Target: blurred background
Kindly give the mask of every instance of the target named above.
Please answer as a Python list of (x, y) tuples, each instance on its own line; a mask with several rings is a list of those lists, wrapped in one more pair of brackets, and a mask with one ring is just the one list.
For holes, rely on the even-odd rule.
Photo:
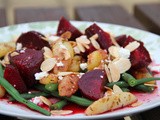
[(130, 14), (133, 14), (133, 8), (135, 4), (146, 3), (155, 3), (160, 2), (160, 0), (0, 0), (0, 8), (5, 8), (6, 15), (7, 19), (7, 24), (14, 24), (15, 21), (14, 17), (14, 10), (18, 8), (25, 8), (32, 7), (37, 8), (41, 7), (46, 8), (61, 7), (65, 8), (70, 19), (74, 19), (75, 15), (74, 14), (74, 8), (78, 6), (84, 6), (101, 5), (110, 5), (117, 4), (123, 6), (123, 8), (127, 10)]

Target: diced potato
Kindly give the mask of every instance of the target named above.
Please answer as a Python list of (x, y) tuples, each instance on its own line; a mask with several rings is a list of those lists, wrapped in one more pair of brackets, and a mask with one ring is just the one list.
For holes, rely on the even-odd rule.
[(75, 74), (72, 74), (64, 76), (62, 80), (59, 81), (58, 89), (60, 97), (61, 96), (65, 96), (69, 97), (73, 94), (78, 90), (78, 83), (79, 77)]
[(0, 85), (0, 98), (2, 98), (5, 94), (6, 92), (4, 88)]
[(122, 107), (126, 106), (133, 103), (137, 101), (137, 99), (132, 93), (126, 92), (118, 92), (109, 96), (104, 96), (106, 97), (100, 98), (100, 99), (96, 101), (92, 104), (85, 110), (85, 114), (88, 115), (94, 115), (98, 114), (112, 110)]
[(86, 69), (91, 70), (95, 69), (94, 68), (99, 66), (101, 64), (101, 60), (103, 60), (107, 58), (107, 53), (103, 50), (97, 50), (88, 55), (88, 62), (87, 60), (88, 68)]
[(76, 72), (80, 71), (80, 68), (81, 56), (74, 56), (71, 62), (71, 66), (70, 64), (68, 71)]
[(7, 53), (15, 50), (15, 42), (7, 42), (5, 43), (0, 43), (0, 58), (6, 55)]
[(58, 79), (56, 75), (54, 74), (49, 74), (48, 76), (43, 78), (40, 80), (38, 81), (42, 84), (46, 84), (53, 83), (57, 83), (58, 81)]

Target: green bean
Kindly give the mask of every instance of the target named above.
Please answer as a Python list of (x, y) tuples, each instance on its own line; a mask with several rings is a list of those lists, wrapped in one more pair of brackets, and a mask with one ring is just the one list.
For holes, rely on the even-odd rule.
[(132, 87), (142, 84), (148, 82), (155, 80), (160, 80), (160, 78), (149, 78), (137, 79), (139, 80), (136, 79), (131, 75), (127, 73), (123, 73), (122, 76), (123, 79)]
[(115, 85), (119, 86), (121, 88), (127, 88), (129, 86), (127, 82), (123, 81), (119, 81), (117, 82), (113, 82), (109, 83), (108, 82), (106, 86), (111, 88)]
[(53, 110), (60, 110), (67, 104), (67, 100), (62, 100), (50, 106), (50, 109)]
[(54, 84), (55, 83), (49, 83), (51, 84), (46, 84), (45, 87), (45, 89), (51, 92), (57, 90), (58, 90), (58, 83)]
[[(51, 95), (58, 98), (65, 99), (68, 101), (75, 103), (79, 105), (87, 107), (93, 103), (94, 102), (85, 98), (80, 97), (73, 95), (70, 97), (64, 97), (60, 96), (58, 92), (56, 91), (54, 91), (50, 93)], [(48, 93), (50, 92), (45, 89), (44, 85), (41, 85), (39, 84), (34, 87), (40, 91), (42, 91)]]
[[(30, 93), (26, 93), (20, 94), (20, 96), (28, 100), (29, 99), (33, 98), (37, 96), (45, 96), (46, 97), (50, 95), (44, 92), (35, 92), (33, 93), (28, 94)], [(12, 97), (9, 97), (9, 101), (14, 101), (16, 100)]]
[(43, 114), (48, 116), (52, 114), (48, 111), (44, 109), (29, 101), (21, 97), (19, 93), (8, 81), (1, 77), (0, 78), (0, 83), (12, 97), (17, 100), (17, 101), (26, 105), (30, 108), (34, 110), (41, 112), (39, 113), (43, 113)]
[(138, 85), (133, 88), (139, 91), (146, 92), (150, 92), (150, 93), (154, 91), (154, 87), (152, 86), (140, 85)]
[(4, 73), (2, 65), (0, 63), (0, 76), (3, 77)]

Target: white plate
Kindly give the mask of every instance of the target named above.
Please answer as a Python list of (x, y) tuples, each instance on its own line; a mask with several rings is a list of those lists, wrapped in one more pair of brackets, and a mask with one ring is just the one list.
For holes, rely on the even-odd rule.
[[(108, 112), (104, 114), (92, 116), (86, 116), (83, 114), (77, 114), (66, 116), (45, 116), (36, 112), (34, 112), (24, 107), (11, 104), (7, 103), (6, 100), (0, 100), (0, 114), (8, 115), (9, 116), (13, 116), (21, 118), (34, 119), (93, 119), (108, 118), (123, 117), (121, 116), (131, 115), (137, 113), (156, 107), (160, 105), (160, 84), (158, 84), (159, 86), (157, 90), (153, 93), (151, 94), (137, 94), (139, 100), (144, 103), (140, 106), (136, 107), (127, 107), (110, 112)], [(153, 58), (154, 64), (151, 65), (151, 68), (156, 69), (160, 71), (160, 36), (147, 32), (137, 29), (122, 26), (118, 25), (99, 23), (97, 23), (98, 25), (106, 31), (110, 32), (117, 36), (123, 34), (131, 35), (132, 36), (138, 40), (139, 40), (143, 41), (146, 47), (149, 50), (152, 60)], [(41, 32), (45, 34), (52, 33), (52, 34), (56, 33), (58, 23), (57, 21), (53, 21), (51, 22), (40, 22), (25, 24), (23, 24), (1, 28), (0, 29), (0, 42), (3, 42), (12, 40), (16, 38), (23, 32), (25, 32), (31, 30), (35, 30)], [(90, 25), (94, 23), (90, 22), (82, 22), (72, 21), (73, 24), (82, 31), (83, 31)], [(160, 76), (160, 73), (159, 75), (156, 76)]]

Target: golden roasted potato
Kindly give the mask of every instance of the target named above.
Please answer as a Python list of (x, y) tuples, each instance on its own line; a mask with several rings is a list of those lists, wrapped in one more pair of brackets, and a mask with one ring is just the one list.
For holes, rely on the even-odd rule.
[(0, 58), (6, 55), (7, 53), (15, 50), (15, 42), (3, 42), (5, 43), (0, 43)]
[(58, 82), (58, 77), (54, 74), (49, 74), (48, 76), (43, 78), (38, 81), (42, 84), (56, 83)]
[(81, 56), (77, 56), (79, 55), (75, 56), (74, 56), (71, 62), (71, 66), (70, 64), (68, 71), (76, 72), (80, 71), (80, 68)]
[(103, 60), (107, 58), (107, 54), (106, 51), (99, 49), (101, 50), (97, 50), (93, 52), (88, 55), (88, 62), (87, 60), (88, 68), (86, 69), (90, 70), (93, 70), (94, 68), (99, 66), (101, 64), (101, 60)]

